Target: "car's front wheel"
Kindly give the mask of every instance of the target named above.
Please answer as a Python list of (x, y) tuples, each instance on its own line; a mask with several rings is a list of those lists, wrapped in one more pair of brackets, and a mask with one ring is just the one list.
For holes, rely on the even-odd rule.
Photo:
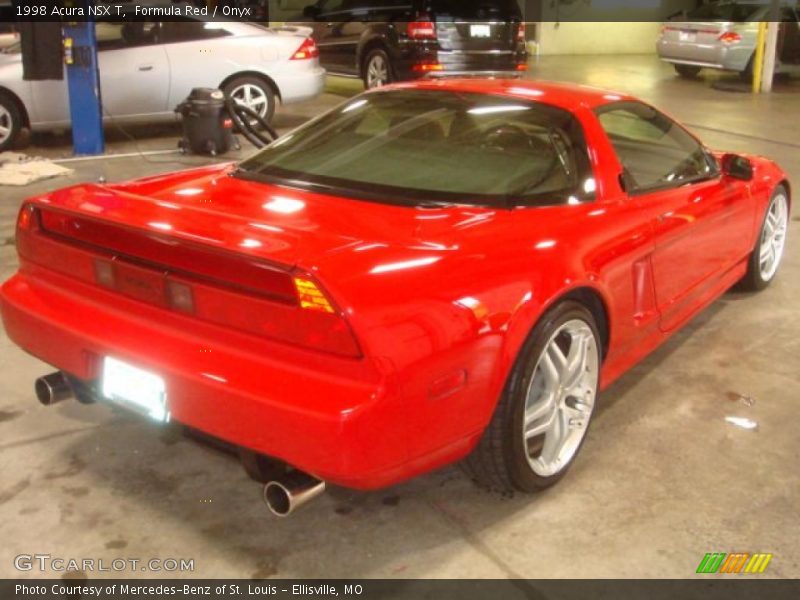
[(696, 66), (683, 64), (673, 64), (674, 68), (678, 75), (682, 77), (689, 78), (696, 78), (702, 68)]
[(11, 149), (16, 142), (23, 127), (23, 121), (21, 112), (16, 102), (6, 94), (0, 93), (0, 151), (5, 151)]
[(473, 453), (464, 462), (464, 470), (481, 485), (502, 491), (536, 492), (555, 483), (564, 476), (582, 445), (595, 408), (598, 391), (601, 360), (601, 344), (596, 323), (591, 313), (582, 304), (570, 300), (561, 303), (547, 313), (535, 327), (525, 344), (515, 365), (490, 423)]
[(368, 53), (364, 61), (363, 74), (363, 78), (364, 84), (367, 89), (371, 89), (384, 86), (392, 82), (393, 78), (389, 56), (383, 49), (374, 49)]
[(789, 200), (787, 190), (782, 186), (778, 186), (773, 193), (764, 216), (758, 238), (749, 260), (747, 273), (741, 281), (739, 288), (750, 291), (758, 291), (767, 287), (774, 278), (778, 270), (784, 251), (789, 219)]

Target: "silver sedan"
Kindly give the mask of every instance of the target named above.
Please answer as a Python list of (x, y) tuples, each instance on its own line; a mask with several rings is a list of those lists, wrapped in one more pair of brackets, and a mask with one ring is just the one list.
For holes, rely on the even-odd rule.
[[(657, 53), (662, 60), (672, 63), (678, 74), (687, 77), (695, 77), (702, 67), (738, 72), (745, 78), (751, 77), (759, 22), (767, 19), (769, 8), (763, 1), (725, 2), (706, 5), (688, 13), (685, 20), (673, 20), (663, 24), (657, 43)], [(781, 8), (782, 32), (781, 46), (776, 64), (776, 72), (800, 72), (800, 56), (796, 47), (800, 41), (800, 30), (798, 26), (798, 13), (794, 7), (786, 5)]]
[[(122, 122), (176, 118), (173, 109), (195, 87), (219, 87), (266, 118), (271, 118), (278, 100), (286, 104), (314, 98), (323, 92), (326, 71), (319, 65), (318, 53), (310, 37), (311, 29), (295, 28), (270, 29), (253, 23), (186, 19), (180, 22), (97, 22), (97, 32), (102, 108), (105, 121)], [(23, 127), (40, 130), (70, 127), (70, 115), (66, 80), (24, 81), (20, 45), (16, 43), (0, 54), (0, 151), (11, 147)]]

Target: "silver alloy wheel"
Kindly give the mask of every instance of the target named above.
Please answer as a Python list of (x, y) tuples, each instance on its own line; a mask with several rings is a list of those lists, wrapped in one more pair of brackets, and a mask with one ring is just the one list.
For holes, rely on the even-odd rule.
[(773, 197), (764, 222), (759, 250), (759, 265), (760, 275), (763, 281), (768, 282), (773, 278), (780, 264), (784, 249), (788, 224), (788, 201), (784, 191), (780, 191)]
[(247, 83), (235, 87), (231, 91), (230, 96), (237, 102), (246, 106), (256, 112), (263, 118), (267, 113), (269, 106), (269, 99), (264, 90), (255, 84)]
[(4, 106), (0, 105), (0, 144), (5, 143), (11, 135), (13, 128), (12, 115)]
[(568, 465), (577, 451), (585, 435), (595, 404), (600, 359), (597, 342), (590, 326), (582, 320), (573, 319), (560, 326), (550, 338), (539, 358), (527, 391), (522, 435), (528, 462), (534, 473), (542, 477), (552, 477)]
[(389, 81), (389, 68), (384, 56), (379, 53), (377, 53), (371, 57), (367, 66), (367, 87), (370, 89), (385, 86)]

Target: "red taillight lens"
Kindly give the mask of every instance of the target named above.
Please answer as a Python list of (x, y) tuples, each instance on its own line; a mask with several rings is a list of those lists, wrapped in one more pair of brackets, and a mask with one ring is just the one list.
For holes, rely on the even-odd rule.
[(521, 42), (525, 42), (526, 40), (526, 26), (525, 22), (520, 22), (522, 23), (519, 23), (517, 35), (517, 40)]
[(420, 16), (417, 21), (409, 22), (407, 31), (409, 38), (417, 40), (435, 39), (437, 38), (436, 27), (435, 23), (431, 21), (428, 17)]
[(728, 44), (732, 43), (736, 43), (741, 41), (741, 35), (735, 32), (728, 31), (720, 35), (718, 39), (724, 43)]
[(305, 40), (291, 58), (291, 60), (303, 60), (315, 58), (319, 56), (319, 50), (316, 44), (312, 38), (306, 38)]
[(527, 71), (528, 67), (527, 63), (520, 63), (516, 65), (516, 71), (523, 72)]
[(34, 227), (36, 218), (36, 208), (30, 204), (25, 204), (21, 209), (18, 216), (17, 227), (20, 230), (26, 231), (31, 229)]
[(427, 73), (430, 72), (441, 71), (445, 68), (440, 63), (436, 62), (427, 62), (425, 63), (420, 63), (412, 65), (412, 70), (415, 72)]

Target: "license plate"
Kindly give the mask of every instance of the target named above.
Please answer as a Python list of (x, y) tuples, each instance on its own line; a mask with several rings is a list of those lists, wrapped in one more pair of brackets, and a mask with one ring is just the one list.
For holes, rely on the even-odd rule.
[(476, 38), (489, 38), (491, 35), (491, 29), (490, 25), (484, 24), (474, 24), (470, 26), (470, 33), (471, 37)]
[(166, 388), (164, 380), (155, 374), (111, 357), (104, 357), (101, 381), (101, 392), (105, 398), (115, 403), (144, 414), (154, 420), (160, 422), (168, 422), (169, 416), (166, 401)]
[(696, 42), (696, 32), (692, 31), (679, 31), (679, 41), (686, 42)]

